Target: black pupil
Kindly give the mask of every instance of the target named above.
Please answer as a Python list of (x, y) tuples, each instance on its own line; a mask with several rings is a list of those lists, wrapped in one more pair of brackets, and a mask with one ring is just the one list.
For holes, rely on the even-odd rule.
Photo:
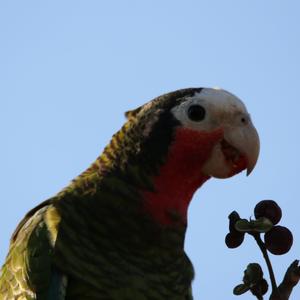
[(198, 105), (191, 105), (188, 110), (188, 117), (193, 121), (201, 121), (205, 118), (205, 114), (206, 114), (205, 110), (202, 106)]

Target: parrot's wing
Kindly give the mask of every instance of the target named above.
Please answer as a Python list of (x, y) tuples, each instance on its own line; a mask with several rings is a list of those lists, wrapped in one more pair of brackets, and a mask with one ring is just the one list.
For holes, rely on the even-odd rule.
[(21, 222), (14, 233), (12, 237), (8, 255), (0, 275), (0, 300), (23, 299), (35, 299), (39, 300), (54, 299), (65, 299), (66, 281), (66, 277), (59, 273), (52, 264), (53, 247), (50, 240), (47, 226), (44, 220), (44, 215), (50, 204), (50, 201), (45, 201), (37, 207), (29, 212)]

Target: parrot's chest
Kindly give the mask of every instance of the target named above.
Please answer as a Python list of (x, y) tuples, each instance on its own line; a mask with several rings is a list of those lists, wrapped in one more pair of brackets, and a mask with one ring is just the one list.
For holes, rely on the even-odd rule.
[(55, 263), (68, 277), (67, 299), (77, 300), (78, 299), (146, 299), (188, 299), (187, 297), (193, 276), (193, 268), (191, 263), (182, 249), (175, 251), (171, 251), (157, 247), (150, 249), (131, 249), (127, 246), (115, 240), (112, 242), (106, 242), (102, 239), (101, 243), (88, 241), (81, 236), (81, 242), (74, 246), (69, 239), (68, 244), (63, 245), (63, 242), (57, 241), (57, 247), (69, 250), (55, 253)]
[[(154, 299), (160, 300), (171, 299), (186, 300), (194, 274), (192, 265), (183, 249), (183, 243), (185, 231), (185, 226), (176, 227), (162, 226), (153, 222), (152, 218), (146, 217), (143, 213), (143, 207), (135, 203), (142, 203), (142, 199), (133, 199), (132, 193), (120, 194), (115, 188), (112, 192), (101, 191), (92, 198), (88, 197), (75, 203), (59, 202), (59, 210), (62, 215), (54, 250), (54, 264), (64, 274), (68, 277), (67, 298), (72, 300), (85, 299), (137, 299), (141, 300)], [(119, 184), (113, 187), (121, 188)]]
[(156, 261), (150, 259), (145, 257), (131, 257), (124, 258), (107, 255), (107, 261), (103, 261), (95, 264), (92, 264), (87, 262), (82, 270), (82, 276), (70, 277), (69, 283), (67, 291), (68, 299), (86, 299), (87, 296), (90, 299), (116, 299), (120, 300), (124, 299), (174, 299), (183, 300), (188, 294), (193, 274), (193, 269), (189, 262), (182, 258), (178, 258), (171, 263), (169, 261), (166, 264), (157, 261), (166, 259), (161, 257)]

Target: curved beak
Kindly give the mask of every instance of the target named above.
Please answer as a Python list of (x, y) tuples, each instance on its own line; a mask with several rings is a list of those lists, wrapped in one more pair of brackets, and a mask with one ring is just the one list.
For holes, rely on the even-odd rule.
[(260, 147), (260, 143), (258, 134), (255, 128), (249, 119), (249, 123), (242, 126), (235, 127), (231, 127), (224, 131), (224, 136), (225, 140), (232, 146), (238, 150), (240, 154), (245, 156), (247, 160), (247, 177), (251, 173), (255, 166), (258, 159)]

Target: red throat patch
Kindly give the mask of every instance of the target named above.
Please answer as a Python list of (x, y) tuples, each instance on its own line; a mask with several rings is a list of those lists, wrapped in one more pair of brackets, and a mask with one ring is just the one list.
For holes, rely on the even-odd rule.
[(175, 223), (179, 223), (185, 225), (187, 221), (187, 212), (188, 206), (195, 191), (210, 177), (202, 174), (201, 170), (204, 163), (208, 159), (215, 144), (223, 138), (223, 131), (220, 129), (210, 133), (202, 132), (184, 128), (177, 128), (173, 143), (170, 147), (165, 163), (161, 168), (158, 176), (154, 177), (155, 192), (143, 191), (145, 202), (145, 208), (161, 225), (167, 225)]

